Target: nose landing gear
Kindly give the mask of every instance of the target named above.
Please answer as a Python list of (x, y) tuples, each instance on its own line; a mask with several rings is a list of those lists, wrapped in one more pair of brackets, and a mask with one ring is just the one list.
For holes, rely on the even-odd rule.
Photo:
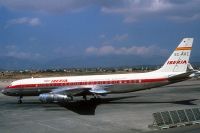
[(18, 100), (18, 104), (21, 104), (22, 102), (22, 100), (23, 96), (19, 96)]

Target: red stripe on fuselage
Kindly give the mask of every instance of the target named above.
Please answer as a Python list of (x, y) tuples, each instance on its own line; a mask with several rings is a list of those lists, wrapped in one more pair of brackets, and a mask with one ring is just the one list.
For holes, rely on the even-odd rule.
[(134, 84), (141, 83), (151, 83), (156, 82), (167, 81), (167, 78), (160, 78), (156, 79), (145, 79), (129, 80), (120, 80), (104, 81), (96, 81), (80, 82), (76, 82), (60, 83), (53, 83), (37, 84), (25, 84), (9, 86), (8, 85), (7, 89), (26, 89), (30, 88), (31, 89), (35, 88), (35, 89), (39, 88), (54, 87), (70, 86), (87, 85), (98, 85), (115, 84), (132, 84), (136, 83)]

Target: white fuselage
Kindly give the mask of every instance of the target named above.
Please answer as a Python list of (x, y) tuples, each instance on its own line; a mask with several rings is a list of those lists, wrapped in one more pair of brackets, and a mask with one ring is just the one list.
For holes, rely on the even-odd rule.
[[(105, 90), (109, 92), (110, 93), (123, 93), (136, 91), (141, 90), (148, 89), (161, 86), (166, 85), (174, 81), (168, 81), (169, 77), (181, 74), (180, 72), (162, 72), (152, 71), (154, 72), (140, 73), (121, 74), (101, 75), (79, 76), (56, 77), (46, 78), (32, 78), (19, 80), (12, 82), (10, 86), (9, 86), (4, 90), (4, 94), (14, 96), (29, 96), (38, 95), (42, 93), (47, 93), (52, 91), (53, 89), (58, 88), (67, 87), (71, 87), (75, 86), (81, 88), (92, 88), (95, 86), (104, 86)], [(179, 81), (175, 81), (173, 82), (177, 82)], [(182, 79), (179, 80), (182, 81)]]

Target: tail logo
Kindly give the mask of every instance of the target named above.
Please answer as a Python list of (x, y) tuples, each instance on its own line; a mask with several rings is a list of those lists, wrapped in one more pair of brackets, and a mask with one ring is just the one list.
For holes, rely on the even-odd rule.
[(169, 61), (166, 63), (170, 65), (173, 64), (188, 64), (186, 60), (180, 60), (178, 61)]

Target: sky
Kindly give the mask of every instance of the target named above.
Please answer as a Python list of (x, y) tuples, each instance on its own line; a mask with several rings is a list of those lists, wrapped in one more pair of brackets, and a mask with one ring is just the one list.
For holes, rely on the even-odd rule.
[(191, 58), (191, 62), (200, 62), (200, 7), (200, 0), (0, 0), (0, 69), (42, 69), (46, 68), (97, 67), (125, 66), (142, 65), (162, 65), (184, 37), (194, 37), (194, 43)]

